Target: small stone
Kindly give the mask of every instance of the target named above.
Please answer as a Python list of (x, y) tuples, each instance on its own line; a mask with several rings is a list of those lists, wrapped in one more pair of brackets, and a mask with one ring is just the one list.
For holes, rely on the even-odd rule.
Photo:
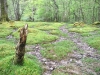
[(51, 66), (50, 71), (53, 71), (55, 69), (52, 67)]
[(46, 58), (43, 58), (42, 61), (45, 62), (46, 60)]
[(44, 62), (45, 65), (49, 64), (47, 63), (49, 62)]
[(71, 62), (72, 62), (72, 59), (68, 60)]
[(36, 50), (37, 49), (40, 47), (36, 46)]
[(52, 62), (51, 60), (50, 65), (55, 65), (55, 62)]
[(82, 61), (76, 61), (76, 63), (77, 65), (82, 67), (83, 65)]

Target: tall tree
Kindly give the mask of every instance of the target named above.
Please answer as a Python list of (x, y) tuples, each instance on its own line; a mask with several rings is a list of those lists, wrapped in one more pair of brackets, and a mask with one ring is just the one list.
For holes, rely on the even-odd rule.
[(8, 9), (7, 0), (0, 0), (1, 6), (1, 16), (0, 20), (3, 21), (9, 21), (7, 10)]

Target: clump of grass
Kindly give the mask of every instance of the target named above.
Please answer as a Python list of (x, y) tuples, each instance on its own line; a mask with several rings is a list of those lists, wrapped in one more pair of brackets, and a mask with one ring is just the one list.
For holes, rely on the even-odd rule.
[(0, 60), (0, 74), (5, 75), (41, 75), (42, 71), (41, 67), (40, 67), (39, 63), (37, 63), (36, 59), (32, 60), (26, 57), (25, 58), (24, 63), (21, 67), (21, 65), (14, 65), (13, 62), (12, 56), (8, 57), (2, 60)]
[(90, 26), (83, 26), (85, 27), (80, 27), (70, 28), (69, 31), (73, 32), (84, 33), (94, 31), (98, 29), (98, 28)]
[[(34, 28), (33, 30), (33, 28), (29, 28), (28, 31), (29, 31), (27, 39), (27, 44), (32, 44), (45, 43), (53, 41), (57, 39), (58, 39), (58, 37), (54, 35), (50, 35), (45, 32)], [(16, 37), (16, 39), (19, 39), (19, 32), (17, 31), (13, 33), (14, 37)]]
[(86, 37), (92, 36), (93, 35), (89, 32), (84, 32), (86, 33), (81, 33), (81, 36)]
[(88, 44), (96, 49), (100, 50), (100, 45), (99, 47), (100, 41), (100, 37), (91, 37), (87, 39), (86, 40), (86, 41)]
[(38, 29), (47, 31), (50, 30), (55, 30), (59, 28), (59, 27), (63, 25), (62, 23), (50, 23), (50, 25), (47, 25), (35, 27)]
[(94, 69), (97, 74), (98, 75), (100, 74), (100, 66), (95, 68)]
[(0, 26), (0, 38), (4, 38), (9, 35), (12, 31), (12, 29), (11, 28), (7, 28), (5, 25), (4, 27)]
[(60, 30), (51, 30), (49, 33), (53, 35), (60, 35), (61, 34)]
[(90, 58), (86, 58), (82, 60), (83, 62), (88, 63), (94, 63), (95, 61), (98, 62), (100, 62), (95, 60), (96, 59)]
[[(77, 66), (70, 64), (66, 65), (68, 66), (61, 66), (57, 68), (54, 70), (53, 69), (52, 75), (81, 75)], [(80, 74), (74, 73), (76, 72), (78, 72)], [(73, 72), (74, 70), (75, 72)]]
[(42, 46), (46, 48), (45, 49), (41, 51), (41, 52), (43, 56), (52, 60), (60, 60), (67, 56), (68, 53), (72, 51), (72, 50), (76, 48), (74, 45), (75, 44), (71, 41), (67, 40), (65, 41), (59, 42), (55, 44), (46, 44)]
[(14, 54), (14, 46), (15, 46), (13, 42), (11, 40), (10, 42), (4, 39), (0, 40), (0, 59), (5, 58), (3, 57), (9, 56), (13, 54)]

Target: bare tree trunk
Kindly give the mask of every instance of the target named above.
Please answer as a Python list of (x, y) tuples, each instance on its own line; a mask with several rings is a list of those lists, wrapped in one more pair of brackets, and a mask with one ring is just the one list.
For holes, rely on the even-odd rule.
[(14, 11), (15, 17), (17, 21), (20, 21), (21, 17), (20, 11), (18, 10), (20, 10), (19, 1), (20, 0), (12, 0), (13, 5), (14, 9)]
[(3, 21), (9, 21), (8, 15), (7, 12), (8, 7), (7, 2), (7, 0), (0, 0), (1, 6), (1, 16), (0, 20)]
[(56, 22), (60, 21), (59, 20), (59, 14), (58, 16), (59, 12), (59, 8), (55, 0), (52, 0), (54, 4), (55, 8), (54, 11), (55, 9), (55, 13), (54, 17)]
[(14, 64), (23, 64), (24, 60), (25, 48), (27, 37), (27, 33), (28, 25), (26, 24), (20, 31), (20, 39), (16, 47), (16, 54), (14, 60)]

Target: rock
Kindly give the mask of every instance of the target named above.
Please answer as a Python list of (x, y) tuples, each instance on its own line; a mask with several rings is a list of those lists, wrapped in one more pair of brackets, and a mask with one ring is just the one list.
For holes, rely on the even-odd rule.
[(72, 58), (79, 60), (80, 59), (84, 56), (82, 55), (76, 54), (72, 54), (71, 57)]
[(82, 61), (78, 60), (80, 61), (75, 61), (78, 67), (79, 66), (83, 67), (83, 65)]
[(44, 62), (48, 59), (45, 58), (43, 58), (42, 61)]
[(52, 66), (50, 69), (49, 67), (50, 71), (51, 71), (55, 70), (54, 69)]
[(68, 61), (66, 60), (61, 60), (60, 64), (61, 62), (61, 65), (67, 66), (65, 65), (68, 65)]

